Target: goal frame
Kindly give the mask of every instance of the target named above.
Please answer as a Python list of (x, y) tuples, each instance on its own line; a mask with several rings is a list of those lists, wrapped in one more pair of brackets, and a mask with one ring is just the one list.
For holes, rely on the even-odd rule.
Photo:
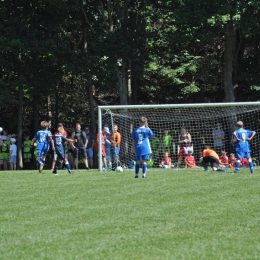
[(170, 108), (182, 108), (203, 107), (221, 107), (248, 106), (260, 106), (260, 102), (258, 101), (256, 102), (234, 102), (212, 103), (199, 103), (177, 104), (163, 104), (141, 105), (120, 105), (102, 106), (98, 106), (98, 131), (99, 137), (98, 152), (98, 168), (101, 173), (102, 171), (102, 153), (101, 134), (103, 128), (102, 125), (102, 112), (103, 110), (124, 109), (128, 110), (141, 109), (149, 109)]

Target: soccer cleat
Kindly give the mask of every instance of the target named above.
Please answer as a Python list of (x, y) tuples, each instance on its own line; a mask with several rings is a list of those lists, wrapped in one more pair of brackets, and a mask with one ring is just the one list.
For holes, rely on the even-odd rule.
[(210, 171), (208, 168), (204, 170), (207, 172), (211, 172)]
[(74, 174), (74, 172), (73, 171), (69, 171), (69, 174)]
[(44, 164), (42, 163), (40, 163), (39, 168), (39, 173), (41, 173), (43, 169)]
[(138, 175), (135, 175), (135, 178), (138, 178)]
[(55, 171), (51, 172), (54, 174), (52, 175), (57, 175), (59, 174)]
[(232, 173), (239, 174), (237, 173), (239, 172), (235, 171)]
[(146, 174), (144, 174), (143, 173), (142, 178), (146, 178)]

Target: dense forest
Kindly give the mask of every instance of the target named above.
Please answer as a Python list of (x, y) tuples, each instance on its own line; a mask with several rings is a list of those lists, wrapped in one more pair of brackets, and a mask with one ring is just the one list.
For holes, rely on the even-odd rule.
[(15, 0), (11, 1), (4, 0), (0, 1), (0, 94), (0, 125), (12, 133), (18, 133), (18, 146), (21, 146), (23, 132), (32, 135), (38, 129), (40, 120), (46, 119), (54, 126), (63, 121), (69, 128), (77, 122), (91, 126), (92, 132), (96, 132), (97, 106), (112, 104), (155, 104), (257, 101), (260, 95), (260, 0), (177, 0), (173, 1), (161, 0), (116, 0)]

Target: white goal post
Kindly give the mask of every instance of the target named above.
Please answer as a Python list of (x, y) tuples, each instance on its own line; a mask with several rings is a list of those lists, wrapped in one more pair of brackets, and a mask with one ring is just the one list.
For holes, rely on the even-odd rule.
[[(178, 138), (181, 128), (185, 127), (191, 136), (195, 159), (198, 161), (200, 156), (203, 145), (208, 145), (213, 147), (213, 131), (216, 130), (216, 124), (220, 125), (220, 129), (224, 131), (223, 148), (228, 154), (234, 153), (234, 146), (231, 139), (235, 122), (241, 120), (244, 124), (244, 128), (256, 131), (256, 135), (250, 143), (252, 152), (252, 156), (256, 161), (259, 160), (260, 122), (260, 102), (244, 102), (238, 103), (235, 102), (231, 103), (208, 103), (186, 104), (141, 105), (125, 105), (103, 106), (98, 106), (98, 119), (99, 147), (99, 170), (102, 171), (102, 164), (101, 133), (104, 126), (108, 127), (113, 134), (113, 126), (118, 124), (118, 131), (122, 137), (119, 159), (120, 163), (124, 168), (128, 168), (130, 162), (136, 158), (131, 152), (131, 140), (130, 135), (134, 128), (138, 127), (140, 117), (145, 116), (148, 120), (149, 127), (155, 134), (155, 140), (151, 139), (152, 156), (153, 160), (152, 165), (157, 166), (165, 151), (169, 151), (171, 159), (176, 162), (178, 158)], [(166, 130), (170, 136), (169, 147), (165, 147), (164, 139)]]

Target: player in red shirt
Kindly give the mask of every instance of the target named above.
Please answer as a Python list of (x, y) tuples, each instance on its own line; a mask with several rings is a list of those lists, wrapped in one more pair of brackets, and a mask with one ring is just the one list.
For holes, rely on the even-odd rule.
[(194, 156), (192, 155), (192, 151), (188, 151), (188, 155), (185, 157), (185, 161), (186, 165), (185, 168), (201, 168), (197, 166), (196, 163)]
[[(106, 156), (105, 143), (106, 141), (109, 145), (110, 144), (112, 143), (108, 140), (106, 135), (107, 133), (110, 134), (109, 128), (108, 127), (104, 127), (102, 132), (101, 133), (102, 152), (102, 157), (103, 169), (104, 171), (107, 167), (106, 162)], [(96, 141), (95, 143), (96, 147), (95, 147), (98, 152), (99, 143), (100, 139), (99, 140), (100, 134), (97, 134), (96, 137)]]
[(228, 166), (229, 164), (229, 160), (228, 156), (227, 156), (225, 151), (223, 151), (222, 150), (221, 155), (219, 159), (220, 163), (225, 166)]
[(247, 167), (249, 162), (248, 163), (248, 159), (246, 158), (244, 158), (240, 160), (241, 166), (239, 167)]
[(230, 155), (229, 162), (229, 167), (232, 168), (236, 168), (236, 159), (235, 154), (231, 153)]
[(164, 157), (163, 157), (160, 165), (159, 166), (159, 167), (164, 168), (171, 168), (175, 166), (173, 164), (172, 166), (172, 161), (170, 157), (169, 156), (168, 152), (165, 152)]

